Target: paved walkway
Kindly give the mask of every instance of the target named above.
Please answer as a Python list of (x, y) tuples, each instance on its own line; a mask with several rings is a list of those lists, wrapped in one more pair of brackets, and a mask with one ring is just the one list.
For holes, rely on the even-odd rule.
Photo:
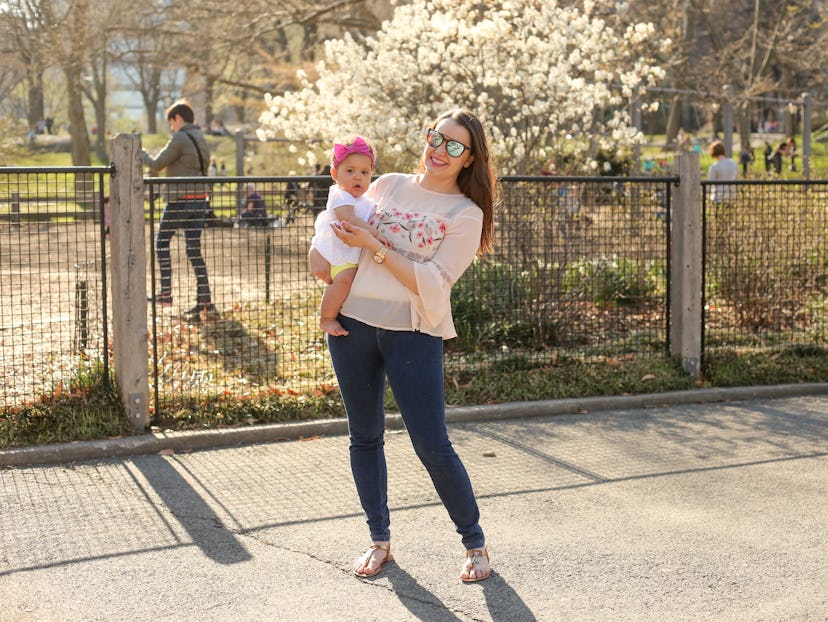
[(146, 620), (517, 621), (540, 620), (826, 620), (828, 616), (828, 396), (796, 396), (701, 404), (680, 403), (521, 419), (472, 420), (450, 424), (452, 437), (471, 474), (479, 500), (496, 574), (486, 582), (466, 586), (457, 579), (463, 550), (403, 430), (389, 430), (387, 444), (395, 562), (375, 579), (359, 580), (349, 573), (350, 562), (368, 541), (349, 471), (346, 436), (333, 435), (188, 452), (180, 450), (53, 465), (4, 467), (0, 472), (0, 620)]

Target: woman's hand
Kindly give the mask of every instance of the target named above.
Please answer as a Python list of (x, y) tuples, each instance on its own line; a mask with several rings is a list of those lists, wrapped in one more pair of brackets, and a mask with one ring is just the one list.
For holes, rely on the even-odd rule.
[(337, 238), (350, 247), (356, 247), (368, 249), (370, 251), (375, 251), (384, 245), (369, 231), (345, 221), (341, 221), (330, 225)]

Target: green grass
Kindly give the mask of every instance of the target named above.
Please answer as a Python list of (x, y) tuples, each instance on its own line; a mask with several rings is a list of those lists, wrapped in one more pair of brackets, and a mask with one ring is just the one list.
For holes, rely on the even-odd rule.
[(59, 384), (52, 390), (33, 402), (0, 411), (0, 449), (30, 445), (89, 440), (126, 436), (134, 433), (116, 391), (105, 382), (102, 367), (95, 365), (90, 368), (81, 368), (67, 385)]
[(791, 348), (767, 351), (743, 351), (705, 352), (703, 369), (708, 385), (718, 387), (746, 386), (828, 381), (828, 350), (817, 348)]
[[(828, 141), (822, 141), (812, 138), (810, 167), (811, 171), (810, 179), (824, 179), (828, 177)], [(665, 151), (663, 146), (665, 141), (665, 135), (647, 136), (647, 144), (641, 149), (641, 158), (652, 157), (655, 161), (666, 158), (672, 166), (674, 154), (672, 150)], [(753, 178), (765, 178), (763, 149), (765, 139), (764, 135), (753, 134), (751, 144), (754, 150), (755, 161), (750, 165), (749, 172)], [(800, 179), (802, 174), (802, 136), (798, 134), (795, 138), (799, 152), (796, 160), (798, 171), (794, 172), (788, 169), (789, 159), (785, 157), (780, 179)], [(700, 151), (700, 164), (704, 178), (713, 161), (709, 154), (708, 145), (703, 145)], [(740, 146), (734, 143), (733, 148), (734, 152), (732, 157), (738, 161), (739, 150)], [(769, 141), (774, 149), (781, 140), (777, 138)]]
[[(670, 358), (658, 356), (591, 355), (566, 353), (512, 354), (478, 366), (472, 371), (455, 371), (450, 360), (447, 366), (445, 386), (447, 404), (457, 406), (609, 395), (653, 393), (697, 387), (722, 387), (804, 382), (824, 382), (828, 380), (828, 351), (791, 348), (772, 351), (747, 348), (739, 349), (711, 348), (705, 355), (702, 380), (694, 381)], [(80, 370), (72, 381), (56, 387), (32, 403), (0, 411), (0, 448), (104, 438), (134, 434), (115, 391), (107, 386), (99, 369)], [(230, 393), (189, 400), (162, 401), (160, 411), (152, 423), (165, 430), (195, 430), (344, 416), (344, 411), (335, 386), (322, 382), (308, 383), (301, 379), (286, 379), (282, 386), (270, 387), (243, 397)], [(246, 167), (255, 175), (284, 175), (269, 155), (279, 144), (254, 145)], [(19, 166), (68, 166), (69, 154), (46, 152), (29, 155)], [(235, 166), (235, 141), (231, 138), (212, 138), (217, 159), (225, 159), (229, 170)], [(828, 171), (828, 144), (814, 142), (814, 170)], [(143, 136), (144, 143), (151, 151), (166, 143), (167, 135)], [(385, 403), (390, 412), (397, 408), (389, 391)], [(305, 388), (295, 390), (288, 387), (292, 381)], [(310, 342), (300, 341), (300, 348), (315, 346)], [(262, 323), (260, 334), (265, 334), (267, 326)], [(295, 349), (294, 341), (282, 345)], [(703, 155), (703, 167), (710, 158)], [(232, 341), (232, 334), (222, 336)]]

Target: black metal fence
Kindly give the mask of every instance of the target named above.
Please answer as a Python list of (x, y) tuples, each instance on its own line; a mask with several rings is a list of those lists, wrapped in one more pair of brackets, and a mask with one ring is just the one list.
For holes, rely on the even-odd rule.
[[(255, 399), (263, 395), (296, 394), (318, 391), (332, 384), (333, 378), (322, 333), (317, 326), (317, 309), (323, 289), (309, 276), (306, 259), (315, 216), (325, 206), (330, 177), (288, 177), (271, 178), (208, 178), (210, 211), (201, 238), (201, 251), (206, 263), (213, 309), (203, 313), (188, 313), (197, 303), (197, 281), (187, 254), (187, 244), (182, 230), (171, 242), (172, 278), (172, 306), (153, 305), (151, 320), (151, 382), (155, 408), (168, 411), (213, 398)], [(166, 192), (184, 181), (161, 178), (146, 180), (149, 191), (149, 241), (157, 237)], [(150, 290), (157, 300), (161, 292), (155, 248), (151, 249)]]
[(783, 348), (825, 348), (828, 340), (828, 181), (757, 181), (723, 184), (703, 180), (704, 248), (704, 291), (703, 347), (706, 352), (777, 352)]
[[(501, 179), (502, 206), (497, 216), (496, 253), (476, 261), (453, 290), (453, 309), (459, 338), (447, 344), (446, 368), (468, 372), (515, 357), (540, 361), (568, 351), (587, 357), (662, 356), (667, 352), (669, 271), (668, 239), (671, 187), (676, 178), (509, 177)], [(172, 243), (173, 285), (171, 306), (156, 305), (152, 318), (152, 382), (156, 409), (169, 411), (219, 396), (255, 398), (263, 394), (322, 393), (336, 385), (322, 333), (318, 327), (318, 308), (323, 288), (308, 275), (306, 259), (316, 213), (324, 207), (329, 178), (210, 178), (211, 215), (201, 245), (207, 268), (215, 313), (187, 314), (196, 303), (197, 284), (182, 234)], [(165, 189), (194, 181), (149, 179), (151, 237), (155, 237)], [(266, 216), (250, 220), (242, 216), (245, 209), (255, 203), (266, 208)], [(152, 291), (156, 299), (160, 293), (153, 259)]]
[(79, 384), (109, 380), (109, 367), (107, 291), (107, 253), (103, 219), (105, 186), (111, 169), (102, 167), (87, 168), (8, 168), (0, 169), (0, 411), (51, 398)]
[[(497, 214), (495, 253), (477, 260), (455, 286), (452, 303), (459, 338), (447, 343), (446, 368), (472, 373), (514, 358), (540, 362), (566, 355), (590, 361), (664, 356), (668, 351), (670, 324), (670, 215), (677, 178), (504, 177), (499, 182), (502, 204)], [(181, 412), (218, 399), (249, 400), (277, 396), (328, 393), (336, 386), (323, 336), (317, 325), (322, 286), (308, 275), (306, 258), (315, 214), (322, 208), (330, 180), (324, 177), (199, 178), (209, 186), (211, 215), (200, 238), (216, 314), (186, 314), (196, 302), (197, 286), (183, 234), (175, 235), (171, 243), (172, 283), (171, 305), (150, 305), (150, 383), (157, 412)], [(13, 409), (67, 389), (74, 379), (99, 370), (109, 379), (109, 334), (107, 242), (104, 203), (108, 168), (87, 169), (1, 169), (0, 178), (0, 406)], [(735, 182), (736, 191), (726, 204), (710, 201), (711, 182), (704, 182), (705, 240), (705, 345), (707, 349), (823, 346), (826, 338), (826, 182), (751, 182)], [(186, 181), (160, 178), (145, 180), (148, 292), (158, 295), (158, 269), (152, 248), (167, 188)], [(264, 215), (248, 219), (241, 214), (247, 206), (264, 207)]]

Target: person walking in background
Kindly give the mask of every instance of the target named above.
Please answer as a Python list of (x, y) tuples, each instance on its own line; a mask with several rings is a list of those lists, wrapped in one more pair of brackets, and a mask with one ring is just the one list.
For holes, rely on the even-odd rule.
[(797, 152), (797, 148), (795, 140), (792, 136), (787, 140), (785, 156), (786, 154), (790, 159), (790, 171), (797, 172), (796, 162)]
[[(366, 194), (378, 204), (378, 230), (394, 245), (391, 250), (369, 231), (346, 222), (332, 225), (337, 237), (347, 245), (363, 250), (353, 284), (338, 318), (348, 335), (326, 337), (346, 410), (349, 428), (351, 468), (373, 544), (354, 563), (353, 572), (360, 577), (374, 576), (392, 559), (390, 521), (387, 494), (387, 474), (384, 450), (384, 390), (387, 377), (417, 456), (424, 465), (467, 551), (459, 579), (467, 583), (488, 578), (491, 572), (484, 534), (479, 522), (479, 510), (468, 473), (452, 445), (446, 429), (442, 363), (443, 341), (456, 336), (450, 308), (450, 290), (477, 254), (491, 250), (496, 178), (491, 164), (488, 143), (480, 120), (469, 110), (455, 110), (441, 115), (428, 129), (417, 175), (387, 174), (377, 179)], [(316, 264), (311, 273), (329, 282), (328, 267)]]
[(783, 161), (783, 157), (786, 152), (787, 148), (787, 143), (783, 142), (775, 149), (772, 158), (772, 162), (774, 171), (776, 175), (780, 175), (782, 170)]
[(765, 141), (764, 158), (765, 172), (769, 175), (771, 171), (773, 155), (774, 150), (773, 149), (769, 142)]
[[(737, 179), (738, 175), (738, 166), (736, 162), (726, 156), (726, 152), (724, 144), (720, 141), (714, 141), (710, 147), (710, 155), (715, 161), (710, 167), (708, 173), (708, 179), (715, 182), (733, 181)], [(715, 203), (719, 203), (732, 202), (736, 196), (736, 191), (734, 186), (729, 184), (720, 184), (718, 183), (711, 186), (711, 200)]]
[(753, 150), (748, 143), (744, 143), (740, 152), (739, 161), (741, 165), (743, 177), (748, 177), (748, 173), (750, 165), (754, 162), (755, 159)]
[[(186, 251), (197, 281), (196, 304), (184, 314), (191, 319), (214, 316), (216, 311), (212, 301), (206, 264), (201, 252), (201, 239), (209, 206), (208, 201), (208, 186), (204, 184), (168, 184), (166, 188), (166, 206), (162, 215), (155, 241), (155, 246), (160, 272), (160, 292), (149, 301), (161, 306), (171, 306), (173, 301), (172, 292), (172, 272), (170, 250), (170, 241), (178, 229), (183, 230), (186, 243)], [(154, 158), (145, 149), (140, 156), (153, 175), (166, 168), (167, 177), (186, 177), (207, 176), (207, 167), (210, 160), (209, 148), (201, 131), (194, 123), (194, 111), (188, 102), (182, 99), (172, 104), (165, 112), (173, 133), (168, 142)]]

